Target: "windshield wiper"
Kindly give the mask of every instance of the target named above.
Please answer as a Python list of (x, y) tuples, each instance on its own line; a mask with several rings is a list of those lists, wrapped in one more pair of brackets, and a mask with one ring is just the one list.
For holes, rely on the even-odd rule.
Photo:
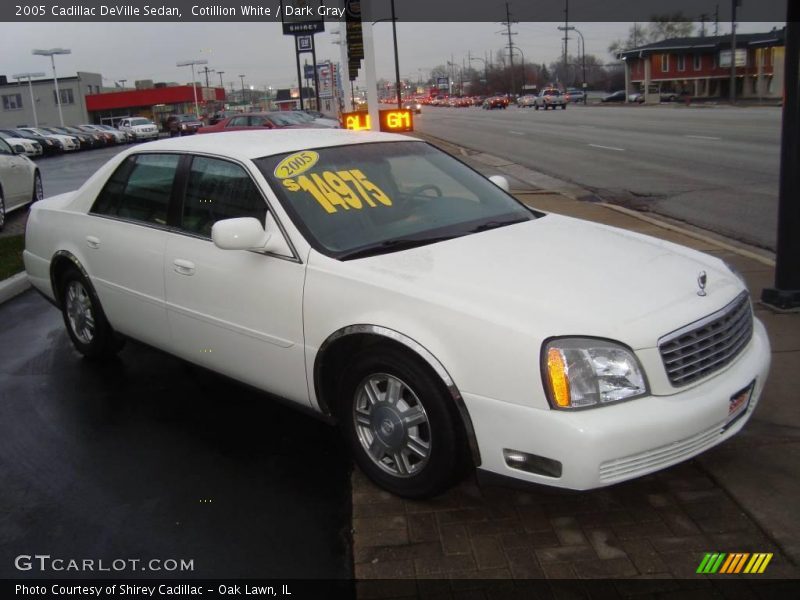
[(454, 234), (445, 236), (418, 238), (402, 238), (392, 239), (345, 253), (337, 257), (340, 260), (346, 260), (384, 254), (401, 250), (409, 249), (442, 241), (459, 237), (464, 234)]
[(521, 217), (513, 219), (489, 221), (481, 224), (470, 230), (469, 233), (476, 233), (523, 222), (531, 220), (526, 217)]

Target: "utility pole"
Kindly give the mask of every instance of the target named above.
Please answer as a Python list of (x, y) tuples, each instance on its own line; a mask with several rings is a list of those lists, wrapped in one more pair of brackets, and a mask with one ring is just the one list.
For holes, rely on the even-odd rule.
[(510, 85), (511, 83), (510, 93), (513, 94), (515, 86), (513, 56), (513, 47), (512, 36), (517, 34), (511, 32), (511, 27), (512, 23), (510, 14), (509, 3), (505, 2), (507, 20), (504, 24), (507, 30), (506, 34), (508, 38), (508, 42), (510, 65)]
[(717, 3), (715, 8), (714, 21), (714, 36), (718, 36), (719, 34), (719, 4)]
[(736, 102), (736, 9), (741, 0), (731, 0), (732, 9), (731, 18), (731, 48), (730, 83), (729, 98), (732, 105)]
[(705, 12), (700, 15), (701, 28), (700, 29), (700, 37), (705, 37), (706, 35), (706, 22), (708, 18), (708, 16)]
[(569, 26), (569, 0), (565, 0), (565, 10), (564, 39), (563, 61), (564, 69), (564, 85), (566, 85), (566, 81), (568, 76), (568, 44), (569, 36), (568, 38)]
[(218, 71), (217, 74), (219, 75), (220, 79), (220, 87), (223, 88), (224, 88), (223, 80), (222, 75), (226, 72), (222, 71)]
[(213, 73), (214, 71), (213, 69), (209, 69), (206, 65), (203, 70), (200, 71), (205, 74), (206, 86), (206, 88), (210, 87), (209, 84), (209, 73)]
[[(244, 81), (245, 75), (239, 73), (238, 77), (240, 78), (241, 82), (241, 93), (242, 97), (241, 101), (243, 105), (245, 102), (244, 97), (245, 99), (245, 92)], [(302, 96), (302, 88), (301, 90), (301, 98)]]

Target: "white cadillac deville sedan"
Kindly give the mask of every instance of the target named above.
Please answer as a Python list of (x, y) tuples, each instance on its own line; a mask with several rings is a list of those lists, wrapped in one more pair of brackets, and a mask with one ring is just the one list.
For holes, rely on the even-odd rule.
[(680, 246), (625, 231), (533, 210), (511, 198), (501, 177), (491, 182), (454, 158), (421, 141), (396, 135), (338, 130), (240, 132), (170, 139), (146, 144), (117, 155), (78, 190), (34, 203), (28, 222), (24, 258), (29, 280), (63, 312), (65, 326), (77, 350), (91, 358), (113, 355), (129, 337), (278, 396), (338, 423), (363, 471), (387, 490), (408, 497), (426, 497), (444, 490), (472, 467), (529, 482), (585, 490), (644, 475), (692, 457), (736, 434), (753, 412), (764, 385), (771, 356), (764, 326), (754, 317), (745, 284), (720, 260)]

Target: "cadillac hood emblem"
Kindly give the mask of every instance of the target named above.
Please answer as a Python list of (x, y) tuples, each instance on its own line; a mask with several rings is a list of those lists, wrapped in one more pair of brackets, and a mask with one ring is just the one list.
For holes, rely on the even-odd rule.
[(707, 295), (705, 290), (707, 281), (707, 275), (705, 271), (701, 271), (697, 278), (697, 282), (699, 289), (697, 295), (702, 297)]

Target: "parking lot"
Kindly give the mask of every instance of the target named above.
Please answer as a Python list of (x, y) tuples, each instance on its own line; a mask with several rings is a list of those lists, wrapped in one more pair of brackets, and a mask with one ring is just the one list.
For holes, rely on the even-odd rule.
[[(794, 416), (787, 384), (773, 376), (763, 405), (741, 437), (703, 457), (642, 479), (586, 494), (477, 485), (472, 478), (439, 498), (424, 502), (407, 502), (377, 489), (352, 467), (337, 431), (257, 393), (145, 346), (129, 342), (117, 361), (100, 365), (83, 360), (72, 350), (59, 313), (31, 290), (0, 307), (0, 490), (0, 546), (8, 557), (42, 550), (65, 557), (194, 559), (194, 572), (171, 574), (183, 577), (356, 577), (360, 579), (436, 579), (687, 578), (681, 585), (664, 584), (655, 591), (709, 590), (709, 578), (694, 573), (705, 552), (773, 552), (766, 577), (796, 578), (796, 545), (790, 546), (745, 499), (752, 498), (728, 477), (737, 471), (758, 472), (759, 466), (746, 458), (785, 442), (787, 461), (793, 456)], [(40, 160), (47, 196), (75, 188), (119, 148)], [(635, 222), (556, 195), (529, 193), (523, 199), (538, 207), (629, 228), (643, 227)], [(759, 311), (770, 330), (781, 371), (796, 358), (796, 323)], [(748, 263), (735, 254), (728, 257), (741, 267), (754, 290), (768, 280), (770, 269)], [(784, 493), (782, 464), (765, 464), (762, 475), (769, 495)], [(646, 226), (643, 231), (716, 253), (720, 249)], [(381, 595), (380, 582), (361, 588), (361, 596)], [(20, 577), (10, 562), (2, 564), (0, 577)], [(17, 214), (8, 226), (21, 228), (25, 214)], [(786, 512), (793, 503), (790, 495), (784, 502)]]

